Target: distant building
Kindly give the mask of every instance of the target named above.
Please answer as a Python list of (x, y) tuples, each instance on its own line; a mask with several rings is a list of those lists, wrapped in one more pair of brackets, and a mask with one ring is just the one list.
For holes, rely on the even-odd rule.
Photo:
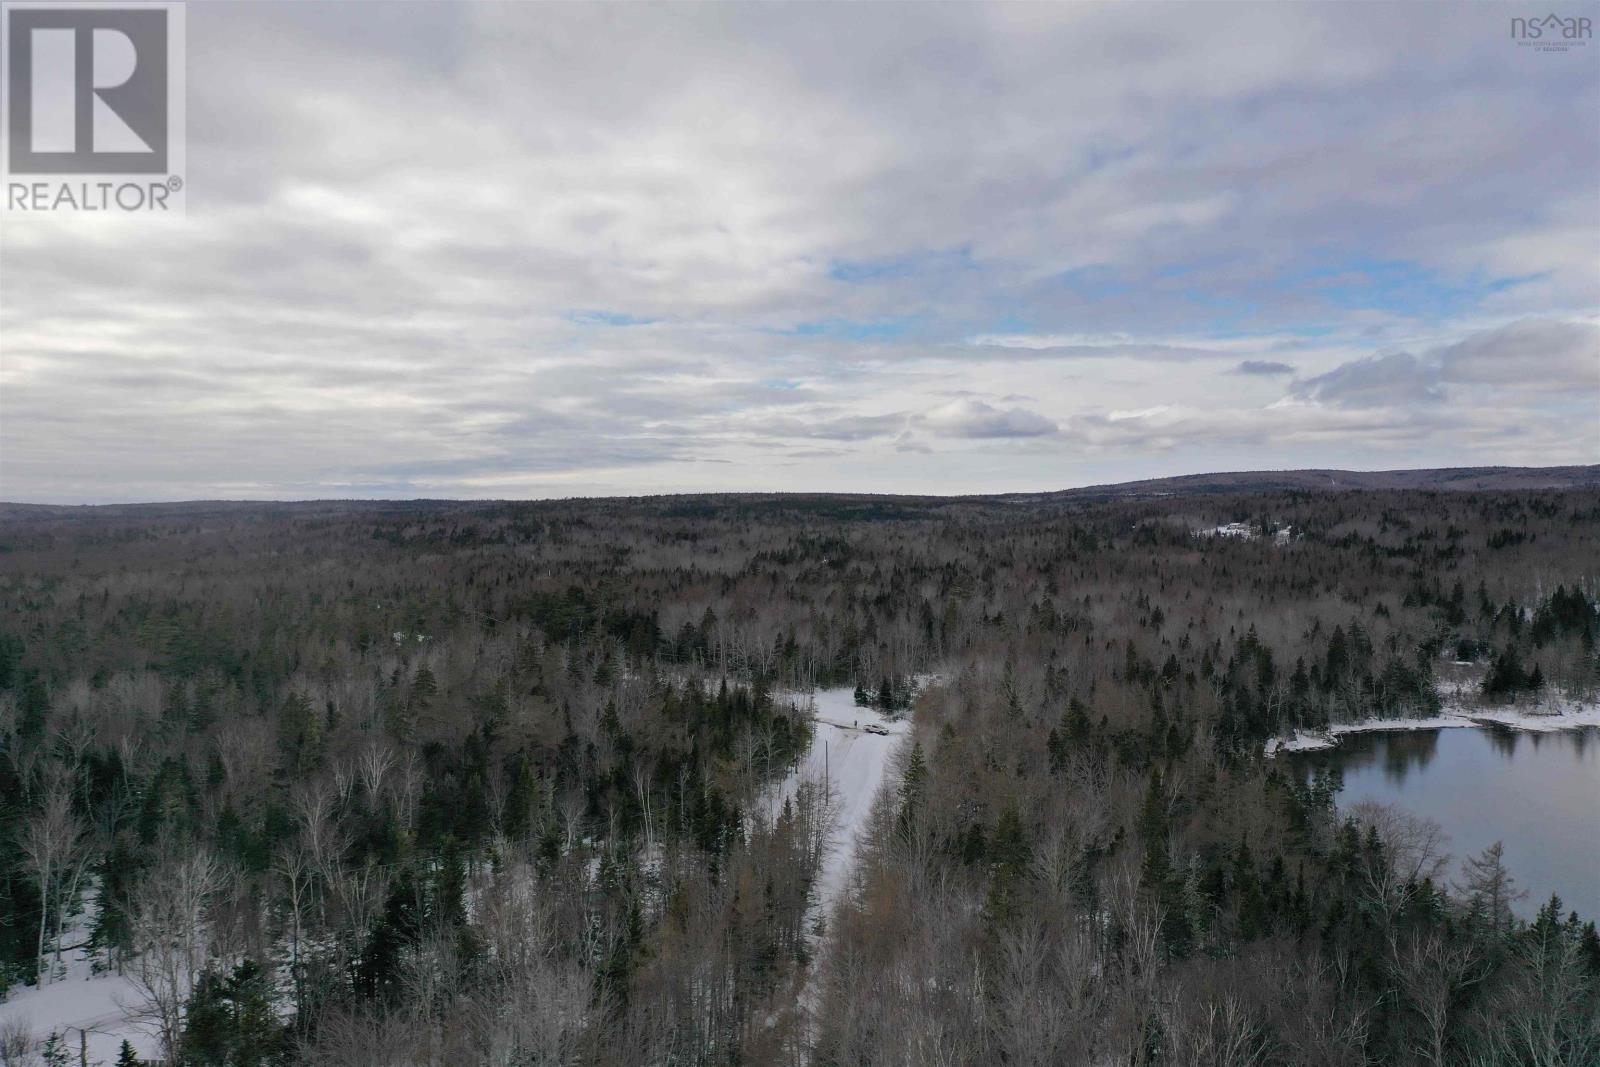
[(1205, 533), (1211, 536), (1249, 540), (1256, 536), (1254, 528), (1250, 523), (1235, 522), (1219, 526)]
[[(1198, 537), (1218, 537), (1243, 540), (1253, 540), (1259, 536), (1258, 529), (1254, 524), (1246, 522), (1234, 522), (1195, 532)], [(1281, 525), (1274, 528), (1272, 539), (1275, 545), (1289, 544), (1293, 539), (1292, 526)]]

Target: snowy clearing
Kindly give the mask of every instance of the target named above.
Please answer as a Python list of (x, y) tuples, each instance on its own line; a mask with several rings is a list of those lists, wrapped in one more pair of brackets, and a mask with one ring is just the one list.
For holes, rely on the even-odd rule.
[[(835, 819), (828, 847), (821, 860), (812, 915), (827, 921), (838, 906), (848, 884), (854, 858), (874, 803), (885, 784), (906, 736), (913, 732), (909, 716), (897, 719), (855, 703), (853, 688), (843, 687), (790, 696), (800, 707), (811, 709), (815, 729), (810, 747), (793, 772), (773, 792), (770, 799), (775, 811), (806, 781), (824, 783), (832, 797)], [(818, 1005), (817, 976), (820, 960), (815, 960), (804, 976), (797, 1000), (803, 1018), (814, 1021)], [(913, 679), (919, 693), (937, 680), (934, 675)]]
[[(0, 1028), (19, 1022), (29, 1027), (37, 1045), (42, 1046), (51, 1033), (60, 1034), (70, 1052), (73, 1065), (79, 1062), (80, 1030), (85, 1036), (89, 1064), (114, 1064), (123, 1040), (129, 1040), (141, 1058), (152, 1058), (159, 1054), (159, 1042), (138, 1020), (142, 996), (132, 980), (114, 972), (93, 973), (92, 959), (82, 945), (88, 940), (91, 908), (86, 906), (69, 924), (62, 940), (76, 947), (63, 951), (59, 969), (52, 959), (51, 980), (41, 987), (15, 986), (0, 1004)], [(92, 886), (86, 897), (92, 906), (95, 891)]]
[(773, 806), (780, 807), (802, 781), (826, 782), (834, 797), (837, 822), (818, 879), (818, 901), (823, 915), (828, 915), (847, 882), (851, 860), (876, 796), (885, 779), (902, 740), (912, 730), (909, 720), (891, 718), (875, 709), (856, 706), (852, 687), (821, 690), (793, 698), (803, 707), (811, 703), (815, 727), (810, 748), (791, 775), (774, 791)]

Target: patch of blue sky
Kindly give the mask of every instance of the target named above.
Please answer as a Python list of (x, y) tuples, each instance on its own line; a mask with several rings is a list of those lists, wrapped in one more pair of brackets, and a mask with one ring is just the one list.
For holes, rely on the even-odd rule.
[(1537, 274), (1492, 277), (1476, 272), (1456, 277), (1413, 261), (1354, 257), (1283, 275), (1272, 287), (1282, 291), (1296, 291), (1314, 298), (1337, 310), (1376, 310), (1425, 320), (1442, 321), (1474, 311), (1491, 295), (1541, 277)]
[(981, 328), (971, 331), (977, 333), (1001, 335), (1008, 334), (1026, 334), (1040, 331), (1035, 319), (1024, 317), (1015, 313), (1007, 313), (989, 322)]
[(912, 272), (911, 257), (897, 257), (888, 259), (851, 261), (836, 261), (828, 268), (828, 276), (833, 280), (851, 283), (860, 283), (904, 277)]
[(659, 320), (652, 318), (640, 317), (620, 312), (605, 310), (582, 310), (570, 312), (565, 316), (568, 320), (579, 325), (622, 327), (649, 325)]
[(1261, 325), (1257, 319), (1258, 307), (1256, 303), (1238, 296), (1219, 293), (1202, 289), (1191, 289), (1178, 294), (1182, 300), (1201, 309), (1201, 316), (1192, 327), (1211, 336), (1220, 338), (1248, 336), (1261, 330)]
[(802, 322), (791, 327), (772, 331), (785, 336), (816, 337), (855, 341), (876, 341), (893, 340), (903, 337), (921, 322), (921, 316), (911, 315), (864, 321), (834, 318)]
[(854, 284), (862, 284), (958, 270), (976, 269), (968, 246), (955, 249), (909, 253), (902, 255), (852, 260), (842, 259), (831, 261), (828, 270), (828, 277), (836, 281)]
[(1121, 145), (1113, 147), (1105, 147), (1090, 145), (1083, 156), (1084, 169), (1088, 172), (1094, 172), (1116, 163), (1121, 163), (1133, 158), (1139, 154), (1139, 147), (1131, 145)]
[(1046, 281), (1046, 285), (1058, 285), (1076, 295), (1088, 298), (1099, 298), (1131, 292), (1134, 286), (1116, 269), (1105, 265), (1089, 265), (1056, 274)]

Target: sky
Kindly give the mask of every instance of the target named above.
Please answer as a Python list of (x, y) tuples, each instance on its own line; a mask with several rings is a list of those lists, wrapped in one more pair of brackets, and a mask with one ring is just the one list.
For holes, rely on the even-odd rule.
[[(1026, 492), (1212, 470), (1600, 463), (1600, 40), (1562, 54), (1517, 47), (1508, 4), (1056, 4), (1052, 5), (189, 4), (187, 214), (182, 220), (93, 216), (0, 219), (0, 499), (41, 502), (386, 497), (522, 498), (704, 491)], [(1554, 5), (1553, 11), (1600, 17), (1600, 5)]]

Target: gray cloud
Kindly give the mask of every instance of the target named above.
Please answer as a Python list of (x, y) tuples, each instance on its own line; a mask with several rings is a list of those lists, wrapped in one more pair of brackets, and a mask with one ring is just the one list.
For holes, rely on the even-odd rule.
[(1254, 376), (1274, 376), (1294, 373), (1294, 367), (1282, 362), (1263, 360), (1243, 360), (1236, 366), (1235, 373)]
[(1037, 437), (1054, 433), (1057, 427), (1055, 422), (1036, 413), (1022, 408), (998, 409), (980, 400), (960, 399), (930, 410), (917, 421), (940, 436), (980, 439)]
[(1452, 344), (1435, 347), (1418, 356), (1402, 351), (1370, 356), (1345, 363), (1329, 372), (1291, 385), (1291, 394), (1299, 399), (1350, 407), (1374, 407), (1436, 402), (1445, 398), (1447, 385), (1512, 387), (1525, 391), (1555, 393), (1586, 389), (1592, 399), (1600, 388), (1600, 327), (1592, 323), (1526, 319), (1492, 330), (1478, 332)]
[(779, 436), (844, 441), (862, 441), (892, 436), (905, 426), (906, 417), (900, 413), (886, 415), (796, 418), (763, 420), (761, 428), (764, 432)]
[(1292, 385), (1291, 394), (1301, 399), (1350, 407), (1372, 407), (1437, 402), (1445, 397), (1436, 369), (1408, 352), (1391, 352), (1350, 361), (1329, 372)]
[(1600, 326), (1595, 323), (1526, 319), (1492, 330), (1481, 332), (1440, 348), (1431, 354), (1443, 381), (1480, 384), (1519, 384), (1559, 390), (1600, 388)]

